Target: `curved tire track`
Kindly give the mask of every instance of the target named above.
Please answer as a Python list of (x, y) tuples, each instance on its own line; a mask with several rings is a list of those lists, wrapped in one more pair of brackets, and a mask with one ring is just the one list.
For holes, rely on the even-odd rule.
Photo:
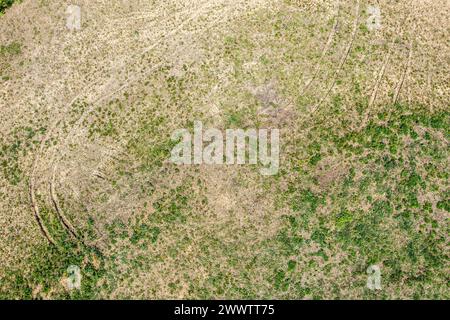
[[(36, 189), (35, 176), (38, 164), (44, 151), (45, 143), (51, 139), (53, 134), (61, 120), (63, 120), (63, 115), (61, 117), (55, 120), (52, 125), (52, 129), (47, 133), (41, 141), (39, 148), (32, 165), (32, 168), (29, 179), (29, 188), (30, 200), (35, 218), (39, 226), (42, 233), (49, 243), (56, 246), (56, 242), (45, 225), (41, 216), (38, 204), (36, 200), (35, 191)], [(67, 218), (61, 215), (62, 211), (59, 205), (54, 183), (56, 174), (56, 168), (52, 168), (55, 172), (52, 176), (50, 184), (50, 191), (53, 205), (58, 216), (59, 220), (63, 222), (62, 224), (67, 231), (72, 235), (76, 235), (75, 229), (71, 225)], [(87, 91), (83, 88), (76, 96), (66, 107), (64, 110), (68, 110), (70, 106), (74, 104)], [(141, 53), (133, 57), (132, 59), (136, 57), (141, 56), (156, 46), (156, 44), (149, 47)], [(102, 79), (96, 79), (89, 84), (87, 88), (91, 89)], [(104, 98), (122, 90), (125, 86), (123, 86), (111, 94), (103, 96)], [(87, 113), (85, 111), (77, 122), (80, 123), (84, 118)], [(157, 41), (158, 45), (164, 37), (162, 37)], [(87, 76), (93, 75), (94, 71)], [(97, 103), (102, 97), (96, 100)], [(92, 108), (87, 112), (90, 113)], [(67, 142), (67, 136), (65, 140)], [(54, 155), (52, 157), (54, 160)]]
[[(35, 198), (35, 175), (38, 163), (43, 153), (45, 144), (51, 137), (62, 117), (53, 122), (51, 131), (45, 136), (40, 145), (40, 149), (37, 153), (33, 162), (33, 166), (30, 176), (30, 199), (35, 215), (37, 221), (43, 234), (51, 244), (57, 244), (43, 222), (39, 212), (39, 207)], [(141, 58), (147, 53), (153, 49), (166, 39), (169, 38), (180, 31), (193, 20), (206, 13), (216, 6), (224, 4), (222, 2), (206, 5), (209, 1), (203, 1), (195, 9), (195, 13), (185, 20), (175, 29), (163, 35), (153, 44), (138, 54), (136, 54), (128, 61), (127, 65), (132, 65), (137, 58)], [(73, 236), (79, 240), (83, 241), (77, 234), (76, 230), (64, 214), (60, 206), (55, 183), (58, 170), (57, 163), (52, 166), (52, 176), (50, 180), (50, 195), (54, 209), (60, 221), (66, 230)], [(125, 84), (120, 87), (116, 90), (100, 97), (92, 103), (89, 109), (85, 110), (80, 117), (72, 127), (69, 132), (63, 140), (63, 147), (67, 146), (67, 143), (74, 135), (75, 130), (79, 128), (87, 115), (91, 113), (99, 102), (121, 91), (132, 83), (139, 80), (137, 76), (134, 80), (127, 79)], [(72, 100), (70, 104), (66, 106), (66, 110), (86, 92), (83, 90)], [(163, 63), (159, 63), (146, 72), (144, 75), (152, 72)], [(93, 88), (95, 84), (99, 82), (100, 78), (90, 83), (89, 88)], [(55, 152), (52, 157), (51, 163), (55, 163)], [(138, 73), (142, 76), (141, 72)]]

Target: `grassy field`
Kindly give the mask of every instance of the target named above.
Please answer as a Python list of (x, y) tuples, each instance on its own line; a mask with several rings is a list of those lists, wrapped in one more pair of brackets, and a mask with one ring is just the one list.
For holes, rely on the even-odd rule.
[[(446, 0), (380, 1), (352, 0), (231, 0), (76, 1), (82, 10), (81, 31), (66, 29), (66, 1), (21, 1), (6, 10), (0, 21), (0, 299), (254, 299), (449, 299), (449, 115), (449, 8)], [(179, 166), (169, 162), (173, 130), (193, 127), (194, 120), (215, 128), (279, 128), (281, 136), (280, 169), (276, 176), (262, 176), (255, 165), (216, 166), (206, 165)], [(367, 268), (372, 265), (380, 266), (382, 290), (367, 289)], [(81, 290), (68, 290), (66, 282), (70, 265), (81, 267)], [(373, 4), (381, 8), (380, 28), (373, 28), (368, 22)], [(0, 1), (0, 11), (10, 2)]]

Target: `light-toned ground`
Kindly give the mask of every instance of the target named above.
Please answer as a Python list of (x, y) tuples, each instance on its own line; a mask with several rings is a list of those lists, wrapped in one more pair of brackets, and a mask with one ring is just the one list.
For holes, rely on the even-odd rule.
[[(9, 298), (369, 298), (448, 298), (448, 200), (449, 2), (441, 0), (384, 1), (326, 0), (80, 1), (71, 2), (82, 7), (82, 31), (67, 31), (65, 24), (66, 1), (22, 1), (0, 17), (0, 165), (0, 297)], [(282, 145), (280, 174), (272, 177), (261, 176), (256, 166), (177, 166), (168, 162), (172, 130), (191, 126), (195, 119), (215, 128), (280, 128)], [(67, 291), (61, 282), (71, 264), (80, 265), (84, 278), (81, 291)], [(366, 288), (367, 268), (374, 264), (381, 266), (383, 290), (374, 293)], [(378, 5), (382, 12), (381, 29), (372, 31), (367, 28), (367, 5)]]

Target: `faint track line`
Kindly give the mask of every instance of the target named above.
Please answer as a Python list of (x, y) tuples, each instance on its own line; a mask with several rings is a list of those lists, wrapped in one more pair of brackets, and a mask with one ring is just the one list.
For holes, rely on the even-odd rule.
[(373, 105), (376, 99), (379, 87), (382, 79), (385, 73), (385, 70), (388, 64), (391, 55), (391, 51), (389, 50), (387, 54), (385, 56), (383, 60), (382, 65), (378, 73), (374, 87), (372, 91), (371, 97), (370, 97), (368, 105), (368, 109), (370, 109)]
[(356, 37), (357, 32), (358, 28), (358, 24), (360, 20), (360, 0), (358, 0), (356, 7), (356, 16), (351, 36), (346, 48), (344, 52), (345, 52), (337, 68), (334, 72), (335, 79), (333, 81), (332, 85), (328, 89), (324, 96), (320, 100), (312, 109), (309, 114), (310, 116), (317, 111), (325, 100), (329, 95), (336, 84), (338, 75), (339, 75), (348, 57)]
[[(35, 175), (37, 167), (38, 162), (44, 150), (45, 144), (51, 137), (51, 134), (55, 131), (58, 124), (62, 119), (62, 116), (53, 122), (52, 129), (44, 137), (41, 141), (38, 151), (33, 162), (29, 180), (29, 186), (30, 200), (34, 213), (34, 215), (40, 228), (40, 229), (45, 237), (51, 244), (56, 245), (56, 243), (43, 222), (41, 217), (39, 207), (36, 201), (35, 192)], [(80, 91), (76, 96), (67, 106), (73, 105), (86, 91), (84, 90)], [(54, 203), (56, 212), (58, 215), (61, 211), (58, 205), (58, 200), (55, 191), (54, 193)], [(91, 88), (101, 80), (97, 79), (88, 84), (89, 88)], [(154, 48), (154, 46), (151, 46), (142, 52), (138, 55), (141, 56), (150, 50), (149, 48)], [(52, 176), (50, 187), (50, 190), (54, 190), (54, 180)], [(88, 75), (89, 76), (95, 74), (93, 72)], [(122, 89), (125, 85), (121, 87), (117, 91)], [(60, 216), (58, 217), (62, 220), (65, 220)], [(72, 233), (69, 227), (68, 232)], [(65, 228), (68, 228), (65, 224), (63, 224)], [(80, 118), (84, 116), (84, 112)], [(68, 107), (64, 108), (68, 110)], [(188, 20), (191, 21), (192, 19)]]
[(302, 91), (302, 94), (305, 94), (309, 89), (314, 80), (316, 79), (320, 71), (320, 64), (325, 56), (328, 52), (334, 39), (335, 34), (336, 34), (339, 23), (340, 9), (341, 3), (340, 5), (340, 0), (337, 0), (336, 6), (337, 8), (336, 10), (335, 21), (331, 30), (328, 36), (328, 38), (323, 50), (322, 51), (321, 56), (316, 64), (314, 74), (313, 72), (313, 77), (309, 80), (305, 86)]
[[(340, 72), (344, 65), (347, 60), (349, 54), (353, 45), (357, 32), (358, 28), (358, 24), (360, 20), (361, 8), (361, 0), (357, 0), (355, 11), (355, 18), (353, 24), (352, 32), (348, 43), (344, 51), (344, 54), (341, 59), (337, 67), (333, 73), (336, 77)], [(337, 81), (337, 78), (335, 78), (331, 86), (330, 86), (325, 94), (317, 104), (312, 108), (310, 112), (304, 113), (300, 116), (296, 118), (296, 121), (305, 123), (309, 119), (313, 116), (313, 115), (319, 108), (334, 87)], [(294, 102), (290, 101), (289, 102), (286, 107), (287, 108), (290, 106), (294, 105)], [(309, 127), (309, 129), (315, 128), (318, 124)]]
[(31, 203), (35, 218), (36, 219), (40, 229), (45, 238), (49, 241), (50, 244), (55, 245), (57, 245), (55, 241), (48, 230), (43, 222), (41, 217), (40, 214), (39, 208), (36, 201), (34, 191), (34, 178), (30, 177), (29, 187), (29, 191), (31, 202)]
[[(64, 214), (62, 210), (60, 208), (59, 202), (55, 189), (55, 185), (52, 183), (50, 183), (50, 192), (52, 201), (57, 214), (61, 222), (66, 228), (69, 232), (71, 234), (77, 239), (80, 239), (74, 227), (73, 226)], [(51, 179), (52, 182), (56, 173), (57, 167), (57, 166), (53, 166), (52, 176), (52, 181)]]
[(403, 72), (400, 80), (397, 86), (392, 102), (395, 104), (397, 103), (400, 93), (404, 83), (406, 77), (410, 69), (411, 65), (412, 58), (413, 52), (413, 40), (411, 39), (410, 41), (408, 53), (408, 57), (406, 65), (404, 68), (404, 72)]
[[(75, 130), (79, 128), (81, 124), (86, 118), (96, 107), (99, 102), (114, 95), (130, 85), (132, 83), (139, 81), (139, 77), (135, 77), (133, 80), (127, 79), (125, 84), (112, 92), (102, 96), (95, 100), (87, 110), (85, 110), (78, 120), (72, 127), (63, 142), (63, 147), (67, 146), (67, 141), (72, 138), (73, 138)], [(63, 214), (60, 206), (55, 184), (57, 172), (57, 164), (55, 164), (52, 169), (53, 174), (50, 180), (50, 189), (52, 201), (54, 208), (65, 228), (73, 235), (77, 237), (75, 230), (71, 225), (67, 218)], [(209, 7), (205, 5), (200, 7), (198, 11), (188, 18), (177, 28), (162, 36), (152, 45), (148, 47), (143, 51), (133, 57), (141, 57), (153, 49), (165, 39), (175, 34), (184, 28), (189, 23), (206, 12), (207, 12), (206, 7), (210, 10), (214, 7), (214, 4)], [(147, 75), (160, 67), (164, 63), (159, 63), (144, 74)], [(55, 163), (55, 155), (53, 152), (51, 163)], [(141, 78), (143, 73), (138, 73)], [(223, 5), (221, 2), (219, 5)]]

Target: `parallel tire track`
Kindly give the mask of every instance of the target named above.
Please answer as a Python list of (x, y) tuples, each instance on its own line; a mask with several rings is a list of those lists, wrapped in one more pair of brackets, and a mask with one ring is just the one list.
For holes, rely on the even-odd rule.
[(339, 75), (343, 67), (346, 62), (353, 45), (357, 33), (359, 20), (360, 20), (360, 0), (358, 0), (356, 7), (356, 16), (351, 36), (340, 62), (337, 68), (334, 72), (334, 78), (333, 82), (317, 104), (313, 107), (309, 115), (310, 116), (317, 111), (317, 110), (327, 98), (335, 86)]
[[(57, 244), (43, 222), (39, 212), (39, 207), (36, 201), (35, 194), (35, 174), (37, 169), (37, 165), (40, 160), (44, 150), (45, 144), (50, 139), (58, 124), (62, 119), (62, 117), (53, 122), (52, 128), (41, 141), (40, 147), (35, 157), (30, 175), (30, 181), (29, 185), (30, 193), (30, 199), (36, 219), (44, 236), (52, 245)], [(77, 234), (76, 230), (64, 214), (60, 206), (55, 183), (58, 170), (57, 161), (55, 165), (55, 153), (53, 153), (51, 162), (52, 164), (52, 175), (50, 180), (49, 189), (52, 202), (55, 212), (64, 228), (74, 237), (83, 242), (82, 238)], [(153, 44), (140, 53), (135, 55), (128, 61), (128, 65), (132, 65), (131, 61), (142, 57), (147, 53), (154, 49), (166, 39), (174, 35), (183, 29), (189, 23), (203, 14), (208, 12), (218, 4), (214, 2), (211, 6), (206, 5), (208, 1), (204, 1), (198, 6), (194, 14), (189, 17), (185, 20), (175, 29), (166, 34), (164, 34)], [(121, 91), (132, 83), (139, 80), (139, 76), (132, 79), (127, 79), (124, 84), (116, 90), (100, 97), (95, 100), (88, 109), (84, 111), (80, 117), (72, 127), (69, 132), (63, 140), (63, 148), (67, 145), (68, 141), (73, 138), (75, 130), (80, 127), (86, 116), (92, 112), (100, 101), (110, 97)], [(66, 110), (87, 91), (83, 90), (72, 100), (70, 104), (66, 106)], [(145, 75), (152, 72), (157, 68), (161, 66), (161, 62), (151, 68)], [(92, 89), (99, 79), (92, 82), (88, 87)], [(220, 1), (219, 5), (223, 5)]]
[(336, 10), (335, 21), (331, 30), (328, 36), (328, 38), (320, 57), (314, 69), (315, 70), (312, 77), (306, 84), (302, 91), (302, 94), (305, 94), (309, 89), (314, 80), (315, 80), (320, 72), (320, 65), (326, 55), (331, 47), (333, 40), (338, 28), (341, 6), (340, 0), (337, 0), (336, 5)]
[[(63, 117), (62, 116), (53, 122), (52, 127), (40, 142), (39, 149), (33, 161), (32, 168), (29, 178), (29, 190), (30, 200), (34, 215), (37, 222), (43, 235), (52, 245), (56, 245), (56, 242), (45, 225), (41, 216), (38, 204), (36, 200), (35, 191), (36, 187), (35, 178), (38, 163), (40, 160), (44, 150), (46, 142), (50, 140), (53, 134)], [(64, 228), (72, 235), (76, 236), (75, 229), (71, 225), (67, 218), (63, 215), (59, 203), (55, 189), (54, 178), (56, 174), (52, 174), (52, 177), (50, 185), (50, 190), (53, 206), (54, 204), (55, 211)], [(76, 96), (66, 107), (65, 110), (68, 110), (70, 106), (74, 104), (87, 91), (83, 88)], [(152, 45), (138, 55), (137, 55), (132, 58), (140, 57), (157, 45)], [(100, 79), (96, 79), (89, 84), (87, 88), (92, 89)], [(125, 86), (123, 86), (111, 94), (106, 95), (97, 100), (98, 101), (120, 91)], [(86, 114), (85, 111), (77, 122), (80, 123)], [(157, 41), (158, 45), (164, 37), (162, 37)], [(92, 111), (89, 109), (88, 113)], [(54, 167), (53, 170), (57, 170)]]

